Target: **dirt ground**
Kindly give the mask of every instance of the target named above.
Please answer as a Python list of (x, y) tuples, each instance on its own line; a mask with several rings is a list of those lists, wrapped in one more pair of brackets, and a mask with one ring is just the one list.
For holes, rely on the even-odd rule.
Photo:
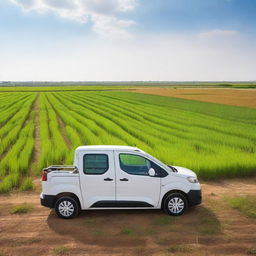
[[(220, 182), (208, 182), (202, 184), (203, 194), (203, 203), (199, 206), (191, 208), (182, 216), (176, 217), (167, 216), (160, 210), (134, 210), (84, 211), (77, 218), (70, 220), (64, 220), (57, 217), (52, 210), (41, 206), (39, 202), (40, 183), (37, 179), (37, 191), (31, 192), (13, 193), (0, 196), (0, 256), (12, 255), (16, 256), (65, 255), (175, 255), (246, 255), (248, 251), (256, 247), (256, 220), (242, 216), (238, 211), (230, 208), (225, 198), (229, 196), (256, 194), (256, 178), (240, 180), (227, 180)], [(26, 202), (34, 205), (32, 212), (24, 214), (10, 214), (10, 208)]]
[(239, 89), (209, 88), (175, 88), (140, 88), (133, 91), (146, 94), (152, 94), (164, 96), (174, 97), (195, 100), (209, 102), (224, 104), (231, 105), (249, 107), (256, 108), (256, 90), (252, 89)]

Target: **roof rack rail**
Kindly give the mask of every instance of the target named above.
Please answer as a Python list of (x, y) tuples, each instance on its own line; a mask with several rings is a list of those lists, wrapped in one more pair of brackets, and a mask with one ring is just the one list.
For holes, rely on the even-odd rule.
[(70, 165), (52, 165), (48, 167), (43, 169), (43, 171), (51, 172), (52, 171), (74, 171), (72, 172), (76, 173), (78, 172), (78, 168), (76, 166)]

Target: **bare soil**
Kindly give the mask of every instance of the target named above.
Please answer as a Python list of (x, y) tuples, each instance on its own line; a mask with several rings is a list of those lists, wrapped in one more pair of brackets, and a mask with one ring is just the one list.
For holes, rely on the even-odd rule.
[(71, 149), (72, 147), (72, 143), (68, 136), (67, 135), (65, 127), (65, 123), (61, 120), (63, 119), (58, 118), (58, 122), (60, 130), (60, 131), (65, 142), (68, 148)]
[(247, 107), (256, 108), (256, 90), (252, 89), (239, 89), (209, 88), (175, 88), (139, 88), (134, 90), (135, 92), (147, 94), (152, 94), (156, 95), (174, 97), (195, 100), (209, 102), (224, 104), (230, 105), (241, 106)]
[(34, 144), (31, 162), (29, 173), (35, 173), (37, 168), (36, 166), (39, 161), (41, 152), (40, 133), (40, 123), (39, 108), (40, 100), (39, 102), (40, 96), (40, 94), (37, 94), (36, 99), (33, 105), (32, 104), (32, 108), (31, 112), (35, 112), (34, 122), (35, 126), (34, 133)]
[[(248, 251), (256, 247), (256, 220), (243, 216), (236, 210), (232, 209), (226, 201), (226, 197), (232, 197), (238, 195), (256, 195), (256, 178), (251, 179), (239, 179), (202, 183), (203, 197), (203, 204), (189, 209), (183, 216), (175, 217), (167, 216), (160, 210), (134, 210), (84, 211), (77, 218), (70, 220), (64, 220), (57, 217), (53, 210), (43, 207), (39, 204), (40, 180), (34, 180), (38, 191), (28, 192), (16, 192), (0, 196), (0, 255), (28, 256), (53, 255), (173, 255), (247, 255)], [(24, 214), (10, 214), (10, 208), (26, 202), (34, 206), (32, 212)]]

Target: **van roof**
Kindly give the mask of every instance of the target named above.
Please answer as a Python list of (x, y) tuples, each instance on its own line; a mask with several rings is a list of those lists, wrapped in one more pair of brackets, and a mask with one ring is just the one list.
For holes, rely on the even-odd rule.
[(113, 145), (91, 145), (87, 146), (78, 146), (80, 147), (76, 148), (76, 151), (91, 150), (99, 151), (104, 150), (102, 151), (111, 150), (117, 150), (132, 151), (136, 151), (143, 152), (143, 151), (136, 147), (127, 146)]

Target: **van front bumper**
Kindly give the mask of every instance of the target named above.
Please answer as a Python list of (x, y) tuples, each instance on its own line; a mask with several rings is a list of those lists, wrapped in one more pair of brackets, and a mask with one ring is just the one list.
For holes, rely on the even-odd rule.
[(191, 206), (199, 204), (202, 202), (202, 195), (201, 190), (190, 190), (187, 195), (188, 197), (189, 206)]
[(55, 198), (55, 196), (53, 195), (46, 195), (42, 193), (40, 195), (40, 199), (41, 205), (49, 208), (54, 208)]

